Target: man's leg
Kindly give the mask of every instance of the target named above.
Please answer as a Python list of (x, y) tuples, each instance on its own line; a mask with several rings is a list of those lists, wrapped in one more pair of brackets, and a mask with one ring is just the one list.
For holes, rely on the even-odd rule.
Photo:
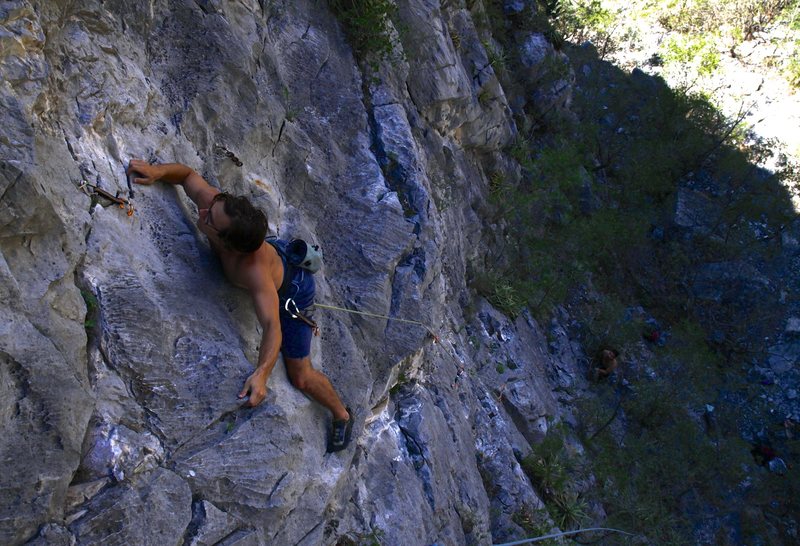
[(313, 368), (309, 356), (301, 358), (288, 358), (284, 356), (287, 373), (292, 384), (297, 388), (331, 411), (335, 420), (346, 420), (351, 418), (329, 380), (324, 374)]

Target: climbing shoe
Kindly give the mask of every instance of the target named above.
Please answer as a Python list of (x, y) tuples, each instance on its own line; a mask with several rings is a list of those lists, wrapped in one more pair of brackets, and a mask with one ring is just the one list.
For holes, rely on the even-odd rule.
[(354, 417), (350, 408), (348, 406), (347, 410), (350, 417), (348, 420), (334, 420), (332, 427), (331, 436), (329, 440), (327, 451), (330, 452), (335, 452), (343, 450), (348, 446), (350, 442)]

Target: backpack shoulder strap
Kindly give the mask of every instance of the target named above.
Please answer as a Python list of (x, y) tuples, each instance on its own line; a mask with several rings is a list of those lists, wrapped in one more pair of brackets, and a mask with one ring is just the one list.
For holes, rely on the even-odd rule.
[(287, 259), (286, 252), (286, 242), (275, 237), (270, 237), (264, 240), (273, 247), (280, 257), (283, 265), (283, 276), (282, 283), (277, 292), (282, 304), (285, 299), (286, 292), (291, 284), (294, 271), (294, 266), (291, 265)]

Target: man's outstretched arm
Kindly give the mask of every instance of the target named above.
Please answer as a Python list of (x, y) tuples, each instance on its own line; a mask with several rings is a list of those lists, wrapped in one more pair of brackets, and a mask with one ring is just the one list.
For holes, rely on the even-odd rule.
[(145, 185), (150, 185), (159, 180), (176, 185), (181, 185), (190, 199), (200, 208), (208, 208), (214, 196), (220, 191), (208, 184), (206, 180), (195, 171), (189, 167), (180, 163), (152, 164), (142, 160), (132, 159), (129, 164), (127, 171), (128, 176), (135, 174), (141, 175), (133, 178), (134, 183)]
[(239, 395), (239, 399), (249, 395), (248, 405), (255, 406), (263, 401), (267, 392), (266, 384), (277, 360), (281, 344), (281, 332), (278, 305), (279, 307), (279, 300), (276, 290), (272, 287), (264, 286), (263, 289), (251, 291), (256, 314), (263, 331), (256, 370), (247, 379)]

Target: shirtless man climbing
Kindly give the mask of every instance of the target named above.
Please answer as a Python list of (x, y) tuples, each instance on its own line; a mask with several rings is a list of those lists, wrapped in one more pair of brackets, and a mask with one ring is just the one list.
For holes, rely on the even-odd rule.
[[(228, 279), (236, 286), (247, 290), (251, 295), (257, 318), (263, 330), (256, 369), (246, 380), (238, 397), (242, 399), (249, 395), (248, 405), (252, 407), (262, 403), (267, 393), (267, 381), (276, 362), (279, 351), (283, 353), (286, 370), (292, 384), (331, 411), (333, 418), (333, 428), (327, 451), (338, 451), (347, 447), (350, 439), (352, 419), (327, 377), (313, 368), (310, 360), (311, 326), (293, 317), (281, 307), (279, 293), (284, 284), (285, 262), (272, 245), (266, 243), (267, 221), (265, 214), (256, 208), (245, 198), (223, 193), (208, 184), (204, 178), (187, 166), (177, 163), (153, 165), (141, 160), (131, 160), (127, 172), (137, 184), (150, 185), (159, 180), (182, 187), (188, 196), (199, 208), (198, 229), (207, 236), (212, 249), (219, 258)], [(293, 290), (291, 296), (301, 310), (313, 303), (314, 287), (313, 277), (308, 271), (298, 268), (290, 268), (292, 279), (286, 279), (287, 286)]]

